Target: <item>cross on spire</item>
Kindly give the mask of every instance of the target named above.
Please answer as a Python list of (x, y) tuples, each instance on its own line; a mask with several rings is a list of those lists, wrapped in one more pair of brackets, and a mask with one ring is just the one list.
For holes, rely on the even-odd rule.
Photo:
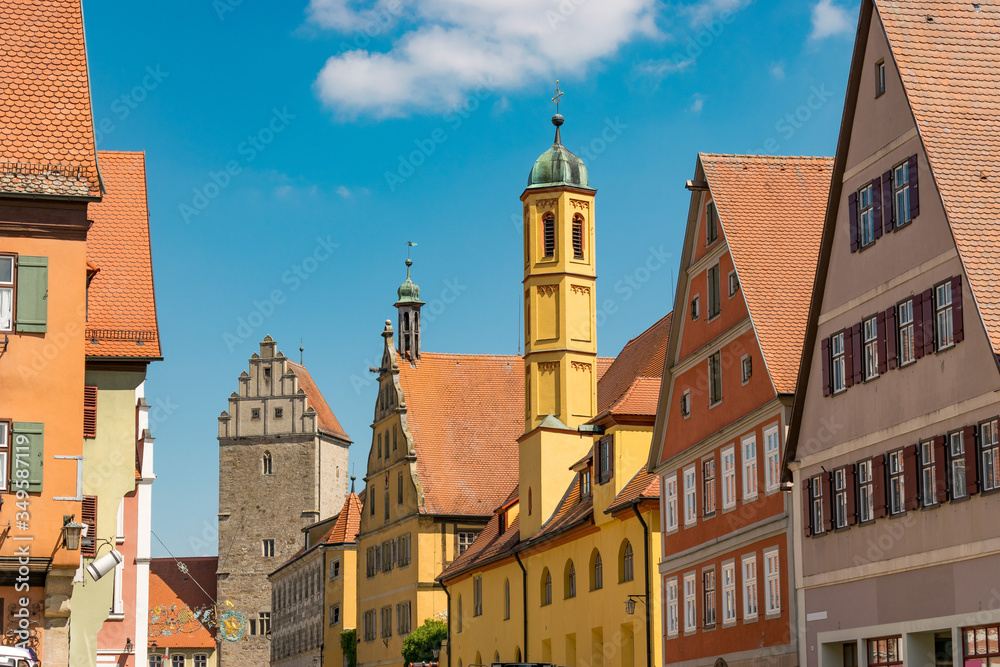
[(556, 108), (556, 114), (560, 113), (559, 112), (559, 107), (560, 99), (564, 94), (559, 87), (559, 80), (556, 80), (556, 85), (555, 94), (552, 100), (555, 104)]

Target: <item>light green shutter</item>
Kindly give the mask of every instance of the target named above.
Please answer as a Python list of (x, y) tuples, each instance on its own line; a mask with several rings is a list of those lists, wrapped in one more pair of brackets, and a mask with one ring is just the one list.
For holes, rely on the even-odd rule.
[[(44, 423), (14, 422), (13, 427), (14, 436), (11, 474), (12, 488), (19, 488), (16, 484), (18, 480), (23, 478), (18, 476), (17, 470), (27, 467), (28, 473), (28, 492), (42, 492), (44, 452)], [(25, 452), (18, 448), (28, 446), (27, 459), (17, 455)]]
[(48, 257), (18, 256), (17, 276), (16, 327), (16, 332), (46, 332), (47, 316), (47, 273)]

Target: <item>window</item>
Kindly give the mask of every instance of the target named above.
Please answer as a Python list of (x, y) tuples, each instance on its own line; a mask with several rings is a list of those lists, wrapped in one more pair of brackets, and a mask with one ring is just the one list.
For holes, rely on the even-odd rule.
[(394, 424), (392, 434), (392, 450), (393, 452), (397, 451), (398, 437), (398, 429)]
[(389, 443), (390, 442), (389, 437), (389, 431), (387, 427), (384, 434), (385, 448), (385, 460), (389, 460), (390, 456)]
[(857, 192), (858, 219), (859, 223), (860, 239), (860, 243), (861, 247), (870, 246), (875, 240), (873, 188), (872, 184), (868, 183)]
[(403, 473), (399, 473), (397, 479), (397, 505), (402, 505), (403, 501)]
[(678, 605), (678, 583), (676, 578), (667, 581), (665, 585), (666, 612), (667, 614), (667, 632), (668, 636), (676, 636), (679, 630)]
[(840, 332), (830, 337), (831, 363), (831, 376), (832, 392), (837, 393), (846, 390), (846, 362), (844, 342), (844, 333)]
[(847, 477), (847, 468), (843, 467), (834, 471), (833, 480), (834, 478), (834, 496), (833, 500), (834, 506), (834, 528), (844, 528), (848, 526), (848, 500)]
[(716, 625), (716, 586), (715, 571), (714, 568), (703, 572), (703, 606), (704, 624), (707, 628)]
[(764, 432), (765, 446), (765, 491), (770, 492), (775, 491), (779, 488), (781, 476), (781, 460), (779, 431), (777, 426), (773, 426)]
[[(365, 641), (373, 641), (377, 638), (376, 613), (374, 609), (363, 612), (363, 637)], [(459, 601), (459, 610), (461, 610), (461, 604)], [(461, 624), (461, 620), (459, 620), (459, 628)]]
[(680, 412), (683, 417), (688, 417), (690, 414), (690, 390), (685, 390), (681, 396), (680, 407)]
[(707, 273), (708, 293), (708, 319), (710, 320), (718, 316), (721, 311), (720, 267), (716, 265), (708, 269)]
[(742, 384), (746, 385), (749, 381), (752, 375), (752, 357), (745, 355), (741, 359), (741, 376)]
[(331, 627), (340, 624), (340, 607), (339, 603), (334, 605), (330, 605), (329, 610), (329, 624)]
[(935, 337), (936, 349), (940, 350), (952, 346), (954, 342), (952, 307), (952, 288), (951, 279), (935, 287), (935, 304), (936, 318)]
[(377, 434), (377, 459), (381, 460), (382, 456), (382, 438), (381, 434)]
[(868, 667), (885, 667), (893, 665), (902, 665), (903, 661), (900, 649), (901, 639), (900, 635), (895, 637), (891, 637), (867, 640), (868, 652)]
[(921, 473), (920, 480), (921, 485), (920, 494), (922, 505), (928, 507), (937, 504), (935, 461), (934, 444), (932, 440), (924, 441), (919, 444)]
[(764, 552), (765, 570), (766, 600), (765, 610), (767, 615), (780, 613), (781, 609), (780, 580), (780, 569), (779, 552), (776, 550)]
[(279, 407), (275, 407), (277, 408), (274, 408), (274, 418), (279, 419), (283, 418), (283, 408)]
[(858, 667), (858, 646), (856, 641), (846, 642), (842, 644), (843, 658), (843, 667)]
[(684, 597), (685, 611), (684, 626), (685, 632), (694, 632), (697, 626), (696, 595), (695, 573), (690, 573), (684, 576)]
[(703, 512), (706, 517), (714, 514), (716, 510), (716, 486), (715, 461), (714, 458), (703, 462), (702, 466), (703, 470)]
[(509, 620), (511, 611), (510, 586), (509, 579), (505, 579), (504, 586), (504, 620)]
[(899, 365), (902, 366), (910, 363), (915, 360), (914, 338), (914, 321), (913, 300), (909, 299), (898, 304)]
[(396, 537), (397, 564), (401, 567), (408, 565), (411, 560), (411, 539), (410, 532)]
[(876, 71), (875, 74), (875, 79), (876, 85), (875, 98), (879, 97), (885, 93), (885, 64), (884, 60), (879, 60), (875, 66)]
[(9, 436), (10, 432), (10, 423), (5, 421), (0, 421), (0, 490), (6, 490), (8, 487), (8, 464), (10, 448)]
[(574, 254), (574, 259), (584, 260), (584, 222), (582, 216), (578, 214), (573, 217), (572, 234), (572, 239)]
[(194, 667), (208, 667), (208, 656), (205, 654), (197, 654), (193, 656)]
[(603, 569), (602, 560), (599, 552), (595, 549), (592, 554), (591, 577), (592, 577), (591, 586), (591, 590), (598, 590), (603, 588)]
[(983, 491), (994, 491), (1000, 489), (1000, 441), (998, 441), (998, 419), (993, 419), (980, 425), (982, 461), (982, 485)]
[(756, 618), (758, 613), (757, 582), (756, 571), (756, 555), (743, 556), (742, 562), (743, 582), (743, 604), (744, 620), (750, 620)]
[(598, 483), (603, 484), (608, 483), (613, 477), (614, 460), (613, 451), (613, 436), (603, 436), (598, 443)]
[(13, 330), (14, 279), (14, 257), (7, 255), (0, 255), (0, 331), (8, 332)]
[(672, 475), (664, 479), (665, 494), (664, 495), (666, 523), (666, 530), (669, 532), (677, 529), (678, 525), (677, 488), (677, 480), (676, 475)]
[(378, 550), (381, 555), (381, 572), (389, 572), (393, 569), (394, 563), (394, 554), (395, 540), (384, 540), (381, 544)]
[(551, 574), (546, 567), (543, 574), (541, 601), (541, 606), (546, 606), (552, 604), (552, 579)]
[(411, 602), (409, 601), (396, 604), (397, 624), (397, 630), (398, 634), (403, 635), (409, 634), (412, 630)]
[(392, 614), (393, 610), (391, 605), (388, 605), (381, 608), (380, 612), (381, 620), (381, 631), (380, 636), (384, 639), (392, 636)]
[(473, 616), (478, 616), (482, 615), (483, 602), (482, 597), (482, 576), (480, 575), (473, 578), (473, 593), (474, 603)]
[(376, 570), (376, 561), (374, 553), (374, 547), (368, 547), (366, 554), (367, 558), (366, 565), (366, 576), (369, 578), (375, 576)]
[(1000, 654), (1000, 626), (994, 625), (977, 628), (963, 628), (962, 633), (964, 637), (964, 650), (965, 664), (978, 664), (984, 667), (997, 665)]
[(270, 634), (271, 630), (271, 612), (259, 612), (258, 619), (259, 634), (265, 636)]
[(823, 506), (823, 492), (822, 475), (818, 475), (810, 479), (811, 516), (812, 534), (822, 534), (825, 530), (825, 526)]
[(171, 656), (171, 667), (185, 667), (185, 663), (186, 657), (182, 654), (176, 654)]
[(722, 369), (721, 360), (721, 352), (717, 352), (708, 358), (709, 381), (709, 390), (710, 406), (717, 404), (722, 400), (722, 382), (721, 373)]
[(460, 633), (463, 631), (463, 602), (461, 594), (458, 598), (457, 608), (458, 612), (457, 628), (457, 632)]
[(329, 560), (329, 580), (333, 581), (339, 578), (341, 573), (341, 562), (339, 558), (335, 558)]
[[(375, 493), (367, 493), (366, 496), (366, 501), (369, 502), (370, 510), (370, 516), (374, 517), (376, 512), (375, 501)], [(371, 490), (371, 487), (368, 488)]]
[(684, 470), (684, 493), (685, 525), (691, 525), (695, 523), (697, 518), (697, 508), (696, 497), (697, 493), (696, 484), (696, 469), (693, 465)]
[(384, 520), (387, 521), (390, 519), (390, 494), (388, 490), (384, 493)]
[(555, 218), (553, 213), (548, 213), (543, 216), (543, 258), (553, 258), (555, 254)]
[(162, 658), (164, 657), (161, 655), (150, 654), (148, 658), (149, 667), (163, 667)]
[(252, 408), (251, 411), (251, 419), (254, 420), (259, 420), (260, 418), (260, 414), (261, 410), (258, 408)]
[(735, 506), (736, 500), (736, 475), (735, 452), (734, 446), (730, 446), (723, 450), (721, 455), (722, 459), (722, 497), (723, 509), (729, 509)]
[(622, 549), (622, 554), (620, 560), (620, 583), (634, 581), (634, 555), (633, 550), (629, 541), (625, 540)]
[(458, 541), (458, 555), (463, 554), (472, 544), (477, 533), (471, 532), (459, 532), (457, 537)]
[(581, 473), (581, 495), (585, 497), (589, 496), (591, 492), (592, 477), (591, 468), (589, 467)]
[(864, 346), (865, 380), (869, 380), (878, 377), (878, 342), (879, 338), (878, 334), (877, 317), (872, 317), (864, 321), (863, 325), (864, 331)]
[(737, 614), (736, 609), (735, 576), (735, 565), (732, 561), (722, 566), (723, 604), (723, 624), (735, 623)]
[(758, 478), (756, 448), (756, 440), (754, 436), (750, 436), (742, 440), (743, 468), (743, 496), (744, 500), (748, 500), (756, 498), (758, 491)]
[(700, 316), (700, 295), (695, 295), (691, 302), (691, 320), (697, 320)]
[(903, 450), (898, 450), (889, 453), (889, 510), (890, 514), (899, 514), (905, 512), (905, 490)]
[(859, 522), (863, 523), (874, 519), (874, 498), (873, 479), (872, 462), (870, 459), (858, 463), (858, 476)]
[(909, 160), (897, 166), (893, 170), (892, 179), (894, 210), (894, 223), (897, 228), (911, 221), (910, 192), (909, 184), (910, 180), (909, 167)]
[(718, 239), (718, 218), (716, 208), (714, 201), (709, 201), (706, 206), (706, 247), (712, 244)]
[(572, 561), (569, 561), (567, 565), (566, 580), (564, 583), (565, 591), (565, 598), (576, 598), (576, 573), (575, 566)]
[(262, 553), (264, 557), (274, 557), (275, 553), (275, 544), (273, 539), (266, 539), (262, 541)]
[(729, 297), (734, 296), (738, 290), (740, 285), (738, 276), (735, 270), (734, 270), (729, 273), (728, 277), (729, 293)]
[(273, 472), (273, 458), (270, 452), (266, 451), (263, 455), (262, 460), (262, 474), (267, 475), (271, 475)]
[(949, 434), (949, 464), (950, 491), (952, 500), (967, 497), (966, 479), (965, 448), (962, 430), (954, 433)]

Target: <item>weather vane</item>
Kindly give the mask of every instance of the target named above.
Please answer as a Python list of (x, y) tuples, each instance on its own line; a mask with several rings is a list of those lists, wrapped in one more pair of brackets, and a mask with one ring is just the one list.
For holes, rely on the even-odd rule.
[(556, 80), (556, 84), (555, 95), (552, 99), (556, 106), (556, 113), (559, 114), (559, 107), (560, 99), (564, 94), (559, 88), (559, 80)]
[(407, 244), (407, 258), (409, 261), (410, 257), (410, 248), (417, 246), (417, 242), (408, 241)]

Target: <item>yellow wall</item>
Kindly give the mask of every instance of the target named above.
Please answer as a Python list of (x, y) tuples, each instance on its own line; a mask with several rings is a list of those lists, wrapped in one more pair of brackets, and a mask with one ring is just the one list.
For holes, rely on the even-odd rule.
[[(357, 553), (353, 545), (324, 548), (323, 552), (325, 560), (324, 571), (325, 582), (323, 667), (344, 667), (344, 653), (341, 647), (341, 633), (346, 630), (354, 629), (356, 625), (358, 592), (357, 581)], [(337, 604), (341, 605), (340, 622), (331, 626), (330, 607)], [(331, 581), (331, 560), (340, 559), (340, 577)]]
[(580, 434), (574, 430), (554, 431), (542, 428), (522, 437), (519, 446), (519, 489), (520, 531), (522, 539), (527, 539), (536, 534), (544, 521), (551, 517), (575, 475), (569, 468), (584, 457), (593, 445), (593, 436)]

